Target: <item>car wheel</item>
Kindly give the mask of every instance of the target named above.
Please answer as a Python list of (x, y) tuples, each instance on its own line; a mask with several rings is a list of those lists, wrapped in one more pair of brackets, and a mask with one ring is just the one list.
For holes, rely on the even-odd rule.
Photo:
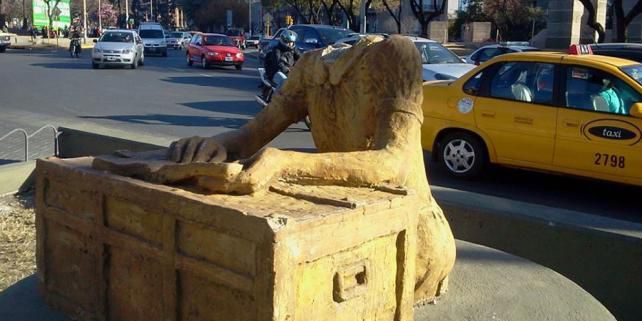
[(168, 56), (167, 51), (168, 50), (166, 50), (162, 52), (162, 57), (167, 57)]
[(94, 62), (92, 62), (92, 68), (94, 69), (98, 69), (98, 64)]
[(137, 69), (138, 65), (138, 61), (140, 61), (135, 57), (133, 60), (132, 64), (130, 65), (130, 69)]
[(236, 70), (242, 70), (242, 64), (237, 64), (239, 65), (235, 65)]
[(189, 54), (186, 55), (187, 59), (187, 64), (188, 66), (192, 66), (193, 64), (193, 62)]
[(145, 54), (141, 55), (139, 62), (139, 66), (143, 66), (144, 64), (144, 55)]
[(203, 69), (207, 69), (208, 68), (208, 64), (206, 59), (203, 55), (201, 58), (201, 65)]
[(479, 176), (485, 168), (488, 162), (488, 157), (486, 148), (479, 138), (468, 133), (464, 132), (452, 132), (439, 141), (439, 156), (442, 163), (451, 175), (463, 178), (474, 178)]
[(2, 53), (6, 51), (6, 47), (0, 47), (0, 53)]

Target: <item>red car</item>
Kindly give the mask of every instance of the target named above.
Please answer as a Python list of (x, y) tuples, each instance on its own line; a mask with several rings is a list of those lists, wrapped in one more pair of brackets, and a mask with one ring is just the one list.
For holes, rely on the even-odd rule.
[(243, 29), (239, 29), (231, 28), (226, 31), (226, 35), (232, 39), (238, 47), (242, 49), (246, 49), (246, 41)]
[(194, 62), (200, 63), (203, 68), (207, 68), (211, 65), (234, 66), (237, 70), (241, 70), (244, 62), (244, 56), (242, 52), (228, 36), (220, 34), (198, 33), (192, 37), (187, 50), (187, 63), (190, 67)]

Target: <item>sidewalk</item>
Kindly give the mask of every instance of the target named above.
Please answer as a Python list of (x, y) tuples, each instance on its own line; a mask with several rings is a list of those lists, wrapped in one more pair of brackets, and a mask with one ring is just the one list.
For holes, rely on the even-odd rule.
[[(70, 39), (66, 38), (58, 38), (48, 39), (39, 37), (33, 41), (30, 36), (23, 36), (19, 35), (12, 39), (12, 45), (8, 48), (15, 49), (50, 49), (61, 48), (65, 49), (69, 48)], [(82, 43), (82, 48), (85, 49), (93, 48), (93, 38), (87, 38), (86, 43)]]

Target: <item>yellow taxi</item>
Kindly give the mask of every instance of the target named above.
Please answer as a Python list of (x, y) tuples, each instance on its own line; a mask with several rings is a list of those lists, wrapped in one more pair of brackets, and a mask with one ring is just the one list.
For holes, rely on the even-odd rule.
[(422, 142), (424, 149), (432, 152), (433, 157), (443, 163), (451, 174), (462, 177), (473, 177), (481, 173), (488, 163), (590, 177), (642, 186), (642, 65), (629, 60), (597, 55), (577, 55), (546, 52), (528, 52), (498, 56), (454, 81), (437, 81), (424, 83)]

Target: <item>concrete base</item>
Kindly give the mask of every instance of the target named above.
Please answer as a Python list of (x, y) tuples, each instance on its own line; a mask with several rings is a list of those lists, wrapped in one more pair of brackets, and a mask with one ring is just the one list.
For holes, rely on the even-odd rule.
[[(431, 304), (416, 308), (414, 321), (440, 320), (451, 321), (474, 320), (556, 320), (609, 321), (615, 319), (599, 302), (574, 283), (549, 269), (526, 260), (489, 248), (462, 241), (457, 241), (458, 260), (452, 273), (449, 292), (435, 304)], [(0, 294), (0, 320), (43, 321), (70, 321), (72, 320), (46, 306), (37, 289), (37, 279), (35, 275), (22, 280)]]
[(29, 161), (27, 162), (22, 162), (0, 166), (0, 196), (8, 194), (12, 194), (27, 188), (30, 187), (33, 182), (31, 178), (33, 172), (35, 168), (35, 161)]
[(563, 320), (567, 321), (576, 320), (615, 320), (611, 313), (594, 298), (576, 284), (550, 269), (521, 258), (496, 250), (464, 241), (457, 241), (457, 260), (450, 278), (449, 292), (434, 305), (427, 305), (415, 310), (415, 320), (420, 321), (438, 320), (443, 321), (481, 320)]

